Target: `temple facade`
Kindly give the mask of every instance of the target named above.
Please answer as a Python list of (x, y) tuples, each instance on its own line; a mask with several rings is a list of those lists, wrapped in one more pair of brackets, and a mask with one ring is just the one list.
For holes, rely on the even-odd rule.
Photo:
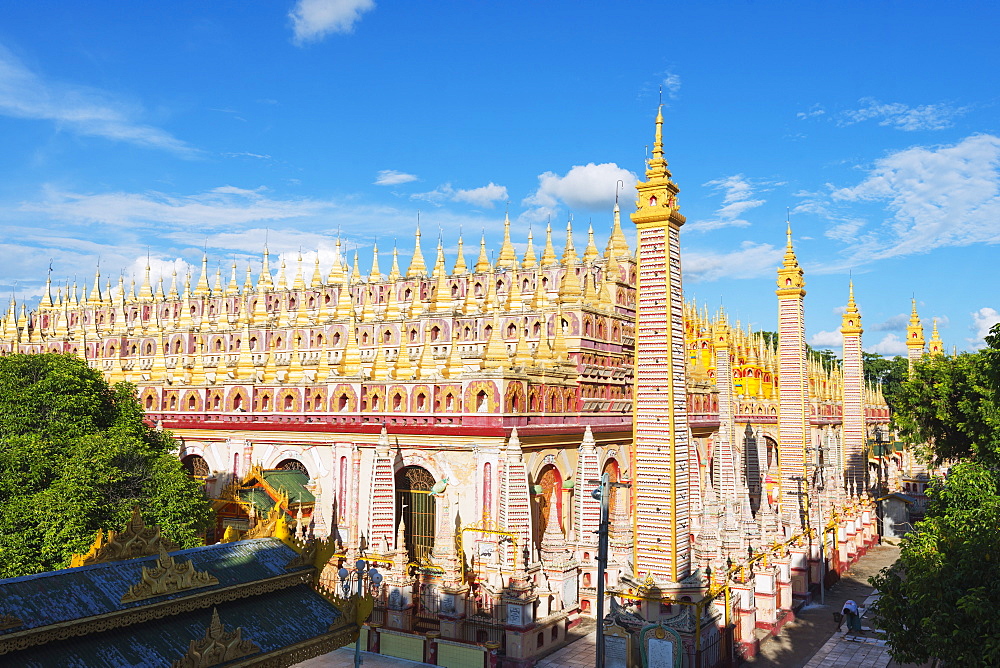
[(664, 153), (661, 115), (657, 115), (653, 154), (637, 187), (635, 250), (627, 242), (616, 203), (606, 244), (599, 250), (592, 228), (582, 253), (576, 250), (570, 225), (558, 253), (551, 228), (516, 254), (508, 221), (494, 263), (483, 240), (469, 262), (461, 241), (450, 269), (439, 239), (431, 263), (425, 260), (419, 231), (405, 272), (393, 251), (390, 269), (383, 274), (377, 249), (366, 272), (339, 252), (331, 268), (279, 260), (276, 274), (268, 249), (241, 284), (235, 264), (227, 281), (203, 259), (200, 273), (152, 283), (148, 271), (138, 284), (50, 286), (34, 312), (13, 304), (0, 325), (0, 354), (62, 352), (83, 356), (111, 380), (133, 382), (150, 422), (175, 434), (182, 462), (216, 502), (218, 522), (206, 541), (235, 540), (278, 511), (300, 535), (334, 540), (338, 547), (328, 571), (362, 556), (379, 564), (386, 581), (364, 635), (367, 648), (395, 656), (434, 662), (452, 656), (522, 667), (565, 639), (567, 629), (596, 610), (599, 503), (590, 494), (602, 473), (632, 486), (616, 488), (610, 500), (610, 545), (606, 584), (615, 602), (609, 623), (641, 654), (651, 624), (673, 638), (689, 665), (716, 666), (733, 650), (752, 655), (761, 631), (776, 633), (821, 580), (842, 571), (878, 539), (868, 476), (876, 424), (888, 435), (889, 412), (879, 388), (865, 384), (861, 356), (861, 323), (852, 285), (844, 325), (844, 363), (831, 365), (806, 354), (803, 276), (789, 228), (785, 258), (777, 274), (778, 321), (772, 332), (753, 331), (684, 299), (680, 247), (684, 219)]

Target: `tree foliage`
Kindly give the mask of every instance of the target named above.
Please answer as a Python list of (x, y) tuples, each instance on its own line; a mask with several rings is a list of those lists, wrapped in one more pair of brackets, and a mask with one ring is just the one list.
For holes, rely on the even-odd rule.
[(892, 413), (897, 410), (897, 396), (901, 390), (902, 384), (908, 378), (908, 358), (900, 356), (886, 358), (879, 354), (862, 352), (865, 380), (873, 384), (881, 384), (883, 395)]
[(870, 580), (882, 595), (872, 609), (877, 624), (886, 631), (892, 657), (898, 662), (920, 663), (935, 657), (947, 660), (950, 666), (1000, 666), (1000, 594), (1000, 455), (1000, 324), (987, 337), (987, 348), (977, 353), (926, 358), (915, 365), (913, 375), (901, 385), (895, 421), (908, 439), (926, 444), (929, 460), (953, 463), (945, 479), (937, 479), (929, 486), (926, 519), (903, 539), (899, 561)]
[(52, 354), (0, 356), (0, 555), (0, 578), (21, 575), (67, 566), (71, 554), (85, 552), (99, 529), (119, 530), (127, 522), (134, 504), (138, 504), (147, 522), (159, 524), (166, 535), (184, 548), (197, 545), (212, 516), (200, 485), (186, 475), (176, 455), (176, 443), (169, 435), (150, 429), (143, 421), (143, 414), (131, 385), (123, 383), (110, 387), (100, 374), (76, 357)]

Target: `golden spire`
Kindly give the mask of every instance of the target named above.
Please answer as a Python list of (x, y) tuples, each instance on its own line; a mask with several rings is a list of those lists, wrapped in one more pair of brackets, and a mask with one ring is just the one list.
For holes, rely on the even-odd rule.
[(380, 338), (377, 334), (377, 330), (373, 330), (375, 337), (375, 353), (371, 368), (370, 377), (373, 380), (384, 380), (389, 378), (389, 370), (386, 358), (386, 353)]
[(177, 287), (177, 275), (176, 266), (172, 269), (171, 278), (171, 285), (170, 290), (168, 294), (168, 298), (173, 301), (179, 298)]
[(526, 330), (518, 328), (518, 336), (514, 352), (512, 363), (512, 367), (523, 368), (528, 367), (533, 365), (530, 347), (526, 339)]
[(560, 308), (557, 313), (555, 321), (555, 334), (552, 347), (552, 351), (553, 359), (559, 362), (567, 361), (569, 350), (566, 338), (566, 328), (563, 324), (562, 310)]
[(475, 273), (486, 273), (490, 271), (491, 267), (486, 250), (485, 239), (485, 235), (484, 232), (481, 238), (480, 250), (478, 258), (474, 268)]
[(928, 351), (930, 355), (940, 355), (944, 354), (943, 342), (939, 335), (937, 323), (937, 320), (936, 316), (933, 320), (932, 336), (928, 344)]
[(154, 299), (152, 287), (150, 279), (150, 270), (151, 272), (148, 256), (147, 261), (144, 267), (144, 271), (143, 280), (140, 288), (139, 299), (144, 302), (148, 302)]
[(662, 135), (663, 119), (662, 110), (662, 104), (660, 104), (655, 123), (655, 134), (652, 154), (652, 158), (648, 161), (646, 173), (646, 180), (648, 181), (659, 178), (669, 178), (670, 174), (667, 169), (667, 163), (664, 157), (664, 153)]
[(215, 277), (214, 294), (215, 296), (219, 296), (223, 295), (223, 289), (221, 275), (221, 265), (222, 264), (218, 265)]
[(269, 266), (269, 250), (266, 244), (265, 244), (263, 252), (261, 273), (258, 275), (257, 290), (269, 289), (273, 288), (273, 282)]
[(797, 261), (792, 241), (792, 235), (790, 221), (787, 227), (787, 235), (786, 248), (784, 257), (782, 267), (777, 270), (778, 276), (778, 293), (780, 294), (784, 291), (798, 291), (801, 295), (805, 295), (804, 285), (803, 272)]
[(534, 310), (539, 310), (547, 304), (548, 298), (546, 290), (543, 281), (543, 273), (540, 269), (535, 272), (534, 287), (533, 294), (531, 300), (531, 308)]
[(861, 316), (854, 299), (853, 281), (849, 282), (849, 298), (846, 309), (842, 317), (841, 333), (845, 335), (859, 335), (862, 333), (861, 320)]
[(45, 289), (43, 296), (40, 302), (40, 307), (45, 308), (51, 308), (53, 305), (53, 301), (51, 295), (51, 273), (48, 273), (46, 278)]
[(282, 290), (286, 290), (288, 286), (286, 278), (286, 264), (284, 259), (282, 256), (280, 264), (278, 275), (276, 281), (276, 289), (280, 291)]
[(385, 299), (385, 308), (383, 314), (383, 320), (398, 320), (400, 316), (400, 309), (397, 294), (397, 287), (396, 283), (392, 282), (386, 286)]
[[(100, 286), (100, 276), (99, 265), (95, 274), (95, 279), (88, 300), (88, 305), (98, 305), (102, 302), (102, 298)], [(86, 290), (84, 290), (85, 294)]]
[(546, 241), (541, 258), (540, 263), (542, 268), (547, 268), (557, 264), (557, 259), (552, 242), (552, 237), (551, 224), (547, 224), (546, 229)]
[(336, 242), (336, 247), (334, 259), (328, 275), (328, 283), (335, 285), (340, 285), (344, 282), (344, 277), (342, 261), (342, 248), (339, 236)]
[(504, 309), (508, 312), (520, 311), (523, 307), (523, 298), (519, 280), (516, 274), (511, 276), (510, 284), (507, 293), (507, 298)]
[(398, 251), (394, 242), (392, 254), (392, 262), (388, 278), (388, 282), (395, 282), (399, 280), (401, 275), (398, 263)]
[(229, 282), (223, 293), (224, 296), (233, 296), (238, 294), (239, 290), (237, 279), (237, 266), (236, 261), (234, 258), (231, 268), (231, 274)]
[(590, 263), (598, 257), (599, 253), (595, 243), (593, 227), (590, 224), (588, 231), (588, 242), (583, 255), (583, 261), (586, 263)]
[(506, 346), (499, 330), (501, 325), (498, 317), (494, 315), (487, 342), (483, 355), (483, 369), (494, 369), (507, 367), (509, 362), (509, 357)]
[(415, 234), (415, 244), (413, 253), (406, 275), (407, 278), (413, 278), (425, 276), (427, 273), (426, 265), (422, 253), (420, 245), (421, 233), (418, 223)]
[(303, 261), (301, 251), (298, 251), (295, 274), (291, 289), (299, 291), (304, 290), (306, 286), (305, 284), (302, 265)]
[(317, 249), (314, 264), (314, 270), (311, 278), (310, 287), (314, 289), (321, 287), (323, 282), (322, 274), (320, 270), (320, 265), (319, 252)]
[(252, 268), (249, 262), (247, 265), (243, 288), (243, 294), (246, 295), (253, 291), (254, 289), (252, 277)]
[(166, 299), (163, 288), (163, 276), (161, 275), (158, 280), (157, 289), (155, 299), (162, 302)]
[(208, 280), (207, 254), (203, 254), (201, 265), (201, 273), (196, 285), (194, 293), (194, 296), (199, 297), (208, 296), (210, 292)]
[(453, 379), (458, 377), (465, 371), (465, 365), (459, 349), (459, 335), (456, 327), (453, 337), (446, 362), (445, 372), (446, 378)]
[(467, 274), (467, 267), (464, 255), (464, 243), (461, 233), (458, 240), (457, 255), (452, 274), (456, 276)]
[(505, 214), (504, 227), (504, 236), (502, 245), (495, 266), (496, 269), (517, 269), (517, 264), (516, 253), (510, 239), (510, 225), (509, 214)]
[(410, 357), (409, 342), (409, 335), (410, 331), (409, 327), (404, 325), (400, 330), (400, 339), (397, 356), (394, 369), (394, 378), (398, 380), (411, 380), (413, 376), (413, 368)]
[(377, 283), (382, 280), (378, 259), (378, 247), (376, 242), (373, 246), (373, 256), (370, 273), (368, 278), (369, 282)]
[(375, 313), (374, 308), (375, 296), (374, 292), (377, 288), (362, 287), (359, 292), (361, 301), (361, 322), (370, 322), (374, 320)]
[(363, 279), (360, 273), (359, 268), (358, 253), (359, 252), (355, 251), (354, 258), (349, 281), (350, 285), (355, 285), (355, 284), (363, 282)]
[(573, 241), (572, 220), (570, 219), (567, 223), (567, 236), (565, 248), (561, 260), (563, 266), (572, 266), (577, 264), (579, 260)]
[(345, 338), (344, 350), (341, 356), (339, 367), (340, 376), (357, 376), (361, 369), (361, 359), (356, 334), (357, 321), (351, 317), (346, 324), (347, 334)]
[(441, 237), (439, 237), (436, 250), (436, 259), (434, 268), (432, 274), (433, 278), (447, 277), (447, 272)]
[(241, 380), (247, 380), (256, 375), (255, 372), (252, 354), (250, 347), (250, 340), (251, 336), (248, 322), (242, 327), (242, 332), (238, 339), (238, 354), (236, 370), (236, 377)]
[(527, 241), (527, 245), (521, 264), (521, 269), (533, 269), (537, 267), (538, 263), (533, 246), (533, 236), (531, 228), (529, 228)]
[(538, 343), (535, 350), (534, 358), (536, 366), (544, 368), (551, 367), (553, 360), (552, 350), (548, 340), (547, 324), (543, 323)]
[(425, 324), (421, 353), (418, 363), (419, 378), (424, 379), (428, 379), (436, 377), (438, 372), (437, 365), (433, 355), (433, 348), (431, 338), (431, 326), (429, 322)]
[(610, 260), (615, 259), (628, 258), (631, 254), (628, 243), (621, 226), (620, 215), (620, 208), (616, 199), (613, 215), (613, 229), (608, 241), (604, 254), (606, 258)]

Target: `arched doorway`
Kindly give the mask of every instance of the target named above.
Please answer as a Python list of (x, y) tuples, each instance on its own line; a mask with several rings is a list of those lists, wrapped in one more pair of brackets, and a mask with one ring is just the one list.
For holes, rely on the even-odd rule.
[(196, 479), (204, 479), (210, 476), (210, 470), (206, 460), (198, 454), (193, 454), (185, 457), (181, 460), (183, 466), (189, 475)]
[[(535, 501), (533, 505), (534, 515), (534, 539), (537, 546), (541, 546), (541, 540), (551, 513), (555, 512), (559, 522), (559, 526), (562, 527), (562, 477), (557, 468), (554, 464), (548, 464), (542, 468), (537, 477), (533, 489)], [(554, 492), (555, 507), (553, 508), (553, 494)]]
[(433, 476), (424, 468), (417, 466), (405, 466), (396, 475), (396, 503), (397, 509), (396, 522), (397, 530), (401, 519), (404, 523), (404, 539), (408, 557), (411, 562), (422, 563), (430, 558), (434, 543), (435, 523), (435, 498), (431, 491), (435, 483)]

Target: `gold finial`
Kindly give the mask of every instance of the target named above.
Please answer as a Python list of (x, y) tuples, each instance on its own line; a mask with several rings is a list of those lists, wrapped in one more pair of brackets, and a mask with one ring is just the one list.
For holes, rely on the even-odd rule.
[(398, 250), (394, 241), (394, 244), (392, 254), (392, 262), (389, 274), (388, 275), (388, 281), (393, 282), (398, 281), (401, 275), (398, 263)]
[(207, 254), (203, 254), (201, 265), (201, 273), (196, 285), (194, 293), (194, 296), (199, 297), (208, 296), (209, 292), (207, 260)]
[(295, 290), (300, 291), (305, 289), (305, 284), (302, 265), (303, 261), (302, 255), (300, 250), (297, 255), (295, 276), (294, 277), (292, 285), (292, 289)]
[(317, 248), (314, 264), (314, 270), (311, 278), (310, 287), (314, 289), (321, 287), (323, 283), (322, 272), (321, 274), (320, 265), (319, 251)]
[(332, 265), (329, 272), (327, 282), (333, 285), (341, 285), (344, 281), (342, 245), (339, 236), (335, 246), (335, 254)]
[(479, 256), (478, 257), (474, 269), (476, 273), (485, 273), (491, 271), (491, 265), (486, 251), (485, 240), (485, 234), (484, 232), (481, 239)]
[(150, 277), (151, 267), (150, 269), (149, 258), (148, 255), (144, 270), (143, 280), (140, 288), (139, 297), (140, 300), (146, 302), (152, 301), (154, 297)]
[(432, 278), (439, 278), (447, 276), (447, 272), (445, 263), (445, 259), (441, 237), (439, 237), (436, 252), (436, 259), (434, 268), (432, 274)]
[(531, 228), (529, 227), (527, 242), (527, 244), (521, 264), (522, 269), (534, 269), (538, 264), (537, 258), (533, 246), (533, 233)]
[(419, 222), (415, 234), (415, 244), (413, 254), (406, 274), (407, 278), (415, 278), (427, 275), (426, 265), (422, 253), (420, 245), (421, 234), (419, 224)]
[(565, 249), (561, 259), (563, 265), (569, 267), (576, 265), (578, 262), (578, 257), (573, 242), (572, 219), (571, 217), (567, 223), (567, 235)]
[(382, 278), (378, 261), (378, 247), (376, 242), (373, 246), (373, 256), (371, 270), (369, 277), (369, 282), (380, 282)]
[(258, 290), (265, 290), (273, 288), (273, 282), (269, 265), (269, 250), (266, 243), (263, 250), (261, 270), (258, 276), (257, 287)]
[(464, 244), (462, 235), (460, 234), (458, 241), (456, 260), (452, 274), (457, 276), (467, 274), (467, 266), (464, 254)]
[(803, 272), (797, 260), (792, 242), (791, 229), (790, 221), (787, 228), (787, 234), (786, 249), (783, 261), (782, 267), (778, 269), (778, 284), (779, 292), (782, 290), (800, 290), (803, 296), (805, 283), (803, 279)]
[(583, 261), (586, 263), (590, 263), (598, 257), (599, 253), (595, 244), (593, 227), (590, 224), (588, 231), (588, 242), (583, 255)]
[(517, 264), (516, 252), (511, 242), (510, 233), (510, 222), (509, 215), (505, 214), (504, 227), (504, 238), (496, 264), (496, 269), (517, 269)]
[(284, 258), (282, 257), (280, 262), (278, 275), (276, 281), (276, 288), (278, 291), (287, 289), (286, 270), (286, 264)]
[(620, 215), (620, 210), (617, 200), (613, 212), (613, 229), (608, 241), (604, 255), (609, 260), (615, 259), (628, 258), (631, 254), (628, 243), (621, 226)]
[(542, 268), (547, 268), (556, 264), (557, 260), (552, 242), (552, 237), (551, 224), (549, 223), (546, 227), (546, 241), (540, 261)]
[(363, 282), (363, 279), (360, 273), (359, 268), (358, 252), (355, 251), (351, 273), (349, 282), (352, 285)]

